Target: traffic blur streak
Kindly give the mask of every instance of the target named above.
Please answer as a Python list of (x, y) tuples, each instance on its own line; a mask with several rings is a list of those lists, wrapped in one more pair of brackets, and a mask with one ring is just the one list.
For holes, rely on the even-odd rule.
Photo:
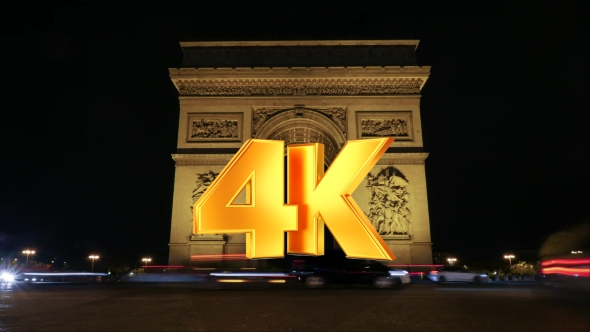
[(590, 277), (590, 267), (586, 268), (579, 268), (559, 267), (552, 267), (548, 268), (544, 268), (542, 269), (542, 273), (546, 275), (553, 274), (559, 274), (571, 276), (584, 277)]
[(583, 277), (590, 277), (590, 258), (574, 258), (572, 259), (562, 258), (560, 259), (554, 259), (548, 260), (541, 262), (542, 270), (542, 274), (558, 274), (570, 276)]
[(195, 262), (198, 261), (209, 261), (230, 260), (246, 260), (248, 259), (245, 254), (221, 254), (217, 255), (191, 255), (191, 261)]
[(143, 270), (142, 272), (134, 271), (129, 272), (121, 278), (121, 281), (126, 282), (154, 282), (159, 283), (182, 282), (180, 283), (187, 282), (191, 283), (198, 282), (203, 282), (207, 281), (209, 277), (208, 273), (195, 269), (179, 265), (167, 266), (161, 265), (163, 266), (142, 266)]
[(554, 265), (554, 264), (573, 265), (586, 265), (590, 264), (590, 258), (575, 258), (573, 259), (552, 259), (544, 261), (540, 264), (543, 266)]
[(554, 259), (548, 260), (541, 262), (542, 267), (543, 266), (558, 265), (590, 265), (590, 258), (579, 258), (574, 259)]
[(169, 282), (192, 283), (247, 283), (258, 282), (278, 284), (287, 282), (285, 281), (296, 277), (288, 273), (272, 271), (251, 271), (255, 268), (242, 268), (238, 270), (234, 269), (221, 269), (210, 267), (189, 267), (174, 265), (176, 266), (143, 266), (143, 271), (128, 272), (122, 279), (122, 281), (129, 282), (149, 282), (164, 283)]
[[(215, 267), (188, 267), (181, 265), (147, 265), (142, 267), (143, 271), (131, 271), (122, 277), (120, 281), (129, 282), (149, 282), (164, 283), (168, 282), (187, 283), (203, 283), (212, 281), (212, 277), (208, 271), (214, 271), (219, 269)], [(248, 259), (245, 254), (212, 254), (208, 255), (191, 255), (191, 262), (195, 263), (210, 262), (215, 264), (222, 261), (239, 261)]]
[(53, 284), (101, 282), (108, 279), (111, 276), (107, 273), (77, 272), (10, 272), (6, 271), (1, 273), (0, 277), (0, 281), (4, 289), (11, 285), (24, 284)]
[(553, 259), (549, 259), (541, 262), (542, 267), (541, 272), (546, 281), (546, 284), (560, 290), (566, 291), (570, 294), (580, 295), (587, 298), (590, 287), (590, 258), (557, 258)]
[(418, 279), (422, 279), (427, 278), (429, 274), (436, 270), (436, 268), (443, 267), (443, 264), (387, 264), (388, 267), (399, 268), (408, 271), (409, 275), (413, 278)]
[[(197, 267), (190, 267), (178, 265), (170, 266), (142, 266), (143, 271), (130, 272), (122, 278), (122, 281), (131, 282), (176, 282), (236, 284), (243, 283), (285, 284), (298, 282), (298, 276), (294, 273), (293, 269), (301, 268), (304, 264), (305, 260), (293, 260), (291, 269), (259, 269), (251, 267), (234, 268), (214, 267), (205, 267), (208, 265)], [(212, 263), (213, 266), (220, 262), (248, 260), (245, 254), (212, 254), (210, 255), (191, 255), (191, 262), (196, 263)], [(417, 279), (421, 279), (425, 276), (431, 268), (441, 266), (428, 264), (400, 265), (391, 264), (390, 267), (397, 266), (402, 266), (413, 271), (406, 274), (409, 274)]]
[(60, 283), (91, 282), (100, 281), (104, 277), (109, 277), (108, 273), (77, 272), (76, 272), (26, 272), (15, 275), (15, 282), (20, 283)]
[(220, 283), (261, 283), (282, 284), (287, 283), (288, 280), (295, 280), (296, 276), (289, 273), (285, 273), (265, 271), (250, 272), (236, 271), (225, 271), (221, 272), (210, 272), (211, 280)]

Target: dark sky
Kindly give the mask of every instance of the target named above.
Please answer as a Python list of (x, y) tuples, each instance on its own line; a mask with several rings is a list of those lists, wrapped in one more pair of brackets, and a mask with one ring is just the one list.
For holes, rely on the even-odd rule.
[(422, 115), (427, 167), (431, 230), (435, 251), (449, 251), (465, 256), (496, 257), (508, 251), (537, 249), (544, 236), (588, 218), (588, 141), (588, 50), (581, 2), (561, 2), (541, 7), (494, 4), (475, 7), (409, 6), (403, 2), (388, 2), (388, 6), (346, 8), (296, 7), (248, 7), (100, 8), (87, 5), (5, 9), (4, 20), (11, 23), (2, 35), (2, 57), (3, 105), (0, 126), (3, 171), (0, 177), (0, 250), (5, 252), (34, 246), (46, 259), (57, 255), (70, 259), (83, 258), (92, 252), (100, 253), (107, 259), (135, 260), (149, 254), (163, 263), (167, 256), (174, 175), (174, 164), (169, 154), (175, 153), (179, 109), (176, 91), (168, 76), (167, 68), (179, 66), (183, 55), (177, 42), (188, 40), (394, 39), (421, 39), (418, 53), (420, 65), (432, 65), (431, 75), (423, 90)]

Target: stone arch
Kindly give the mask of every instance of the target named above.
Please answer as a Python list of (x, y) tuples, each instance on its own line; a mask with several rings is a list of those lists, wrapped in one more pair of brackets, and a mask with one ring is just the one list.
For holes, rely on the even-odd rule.
[(346, 137), (342, 130), (331, 120), (325, 115), (311, 109), (289, 109), (281, 112), (273, 116), (264, 123), (256, 133), (255, 138), (277, 140), (284, 140), (286, 146), (290, 144), (313, 143), (317, 142), (324, 144), (324, 162), (329, 166), (346, 142)]

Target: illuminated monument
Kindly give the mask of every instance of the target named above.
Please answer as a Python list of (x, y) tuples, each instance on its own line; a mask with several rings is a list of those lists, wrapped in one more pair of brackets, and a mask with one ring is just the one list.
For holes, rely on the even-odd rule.
[(325, 145), (325, 166), (330, 165), (347, 140), (382, 137), (394, 137), (395, 141), (353, 194), (355, 200), (397, 258), (396, 264), (432, 264), (430, 228), (424, 163), (428, 155), (423, 149), (420, 109), (420, 92), (429, 76), (430, 66), (418, 67), (416, 61), (417, 40), (392, 40), (388, 41), (291, 41), (267, 42), (181, 42), (184, 54), (183, 67), (170, 69), (171, 79), (179, 91), (180, 107), (177, 153), (172, 156), (176, 164), (169, 261), (171, 265), (192, 265), (197, 258), (245, 253), (245, 234), (192, 235), (192, 206), (247, 139), (252, 138), (282, 140), (287, 144), (318, 142)]

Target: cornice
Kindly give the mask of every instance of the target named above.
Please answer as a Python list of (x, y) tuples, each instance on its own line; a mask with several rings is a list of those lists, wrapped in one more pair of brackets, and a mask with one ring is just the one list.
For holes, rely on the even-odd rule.
[(332, 95), (347, 96), (369, 95), (373, 96), (384, 95), (412, 95), (419, 94), (430, 74), (430, 67), (406, 66), (407, 67), (392, 66), (388, 67), (321, 67), (239, 68), (169, 68), (171, 78), (181, 96), (213, 96), (236, 97), (255, 96), (259, 97), (270, 96), (289, 96), (316, 95), (328, 96)]
[(394, 165), (415, 164), (425, 164), (425, 161), (430, 153), (422, 152), (420, 153), (385, 153), (383, 157), (377, 162), (377, 165)]

